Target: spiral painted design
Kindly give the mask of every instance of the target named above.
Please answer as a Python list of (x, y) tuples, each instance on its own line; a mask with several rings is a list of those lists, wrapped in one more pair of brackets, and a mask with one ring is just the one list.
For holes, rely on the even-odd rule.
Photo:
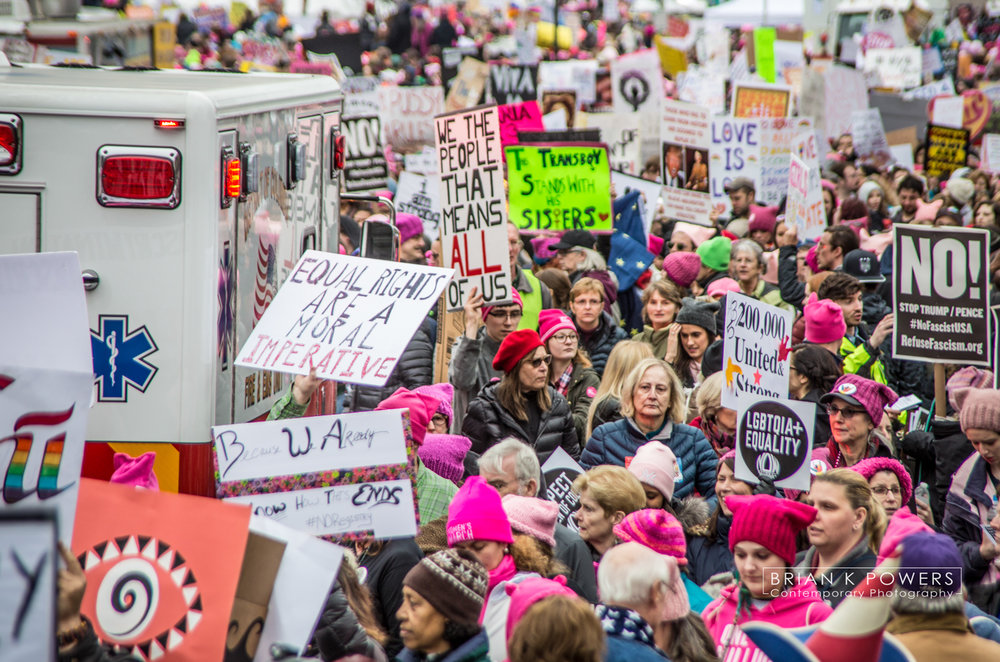
[(142, 558), (130, 558), (117, 563), (102, 580), (97, 596), (97, 618), (102, 629), (109, 638), (120, 641), (130, 640), (137, 636), (148, 626), (156, 612), (159, 599), (159, 584), (155, 567)]

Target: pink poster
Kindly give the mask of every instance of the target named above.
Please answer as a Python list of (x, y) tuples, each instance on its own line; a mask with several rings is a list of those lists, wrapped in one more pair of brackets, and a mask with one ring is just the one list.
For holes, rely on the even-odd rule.
[(544, 131), (540, 108), (536, 100), (530, 100), (519, 103), (503, 105), (498, 106), (501, 137), (501, 142), (503, 146), (518, 144), (518, 131)]

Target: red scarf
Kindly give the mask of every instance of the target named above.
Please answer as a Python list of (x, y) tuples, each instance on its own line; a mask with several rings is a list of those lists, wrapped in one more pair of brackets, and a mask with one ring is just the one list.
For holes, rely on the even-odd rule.
[(483, 623), (486, 609), (491, 594), (495, 587), (501, 583), (511, 579), (516, 575), (517, 571), (513, 557), (509, 554), (505, 554), (498, 566), (489, 572), (488, 589), (479, 620), (480, 625)]

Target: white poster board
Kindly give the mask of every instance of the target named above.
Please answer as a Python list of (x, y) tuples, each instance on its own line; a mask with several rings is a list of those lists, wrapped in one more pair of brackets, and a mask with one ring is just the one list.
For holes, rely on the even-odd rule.
[(450, 281), (452, 270), (419, 265), (399, 263), (306, 250), (239, 352), (235, 365), (305, 375), (314, 367), (319, 378), (372, 386), (383, 386), (421, 321)]
[(440, 191), (440, 183), (437, 176), (424, 176), (411, 172), (405, 171), (400, 173), (395, 194), (393, 198), (397, 213), (407, 213), (415, 215), (420, 218), (423, 224), (424, 234), (433, 241), (439, 237), (439, 228), (441, 216)]
[(611, 63), (610, 70), (612, 85), (612, 96), (615, 112), (625, 112), (656, 111), (663, 96), (663, 76), (659, 54), (656, 49), (646, 49), (620, 56)]
[(50, 514), (13, 513), (4, 509), (0, 514), (0, 662), (54, 662), (56, 658), (57, 585), (56, 581), (60, 560), (56, 539), (56, 523)]
[[(711, 199), (707, 184), (712, 175), (709, 159), (711, 118), (708, 109), (688, 103), (664, 99), (661, 129), (661, 170), (665, 211), (668, 216), (680, 220), (700, 224), (705, 222), (711, 210)], [(705, 166), (707, 177), (703, 188), (688, 188), (689, 181), (693, 184), (698, 162)]]
[(440, 86), (426, 87), (410, 87), (386, 86), (378, 88), (379, 114), (382, 120), (383, 144), (391, 146), (396, 152), (406, 153), (419, 151), (424, 145), (434, 145), (434, 129), (433, 118), (444, 110), (444, 88)]
[(792, 344), (791, 334), (794, 317), (792, 312), (775, 307), (739, 293), (729, 293), (726, 297), (726, 307), (723, 355), (723, 372), (725, 377), (721, 403), (723, 407), (738, 409), (740, 400), (749, 396), (773, 399), (788, 397), (788, 372)]
[(786, 207), (786, 222), (796, 226), (799, 239), (804, 240), (816, 240), (826, 230), (826, 216), (823, 202), (820, 175), (817, 168), (808, 167), (804, 161), (791, 154)]
[(898, 48), (869, 48), (864, 55), (864, 70), (869, 87), (885, 88), (897, 90), (907, 90), (920, 86), (922, 77), (922, 48), (914, 46)]
[(445, 266), (455, 271), (454, 278), (447, 288), (446, 303), (448, 311), (461, 310), (473, 287), (483, 296), (484, 305), (512, 301), (512, 285), (507, 240), (503, 155), (497, 106), (483, 106), (468, 110), (442, 115), (435, 118), (435, 137), (439, 160), (440, 183), (442, 259)]
[(643, 165), (641, 161), (640, 120), (639, 114), (630, 112), (626, 113), (612, 112), (608, 113), (585, 113), (587, 127), (597, 127), (601, 132), (601, 141), (607, 145), (610, 168), (630, 175), (639, 175)]
[(760, 120), (756, 119), (725, 117), (714, 117), (712, 121), (709, 167), (710, 174), (710, 191), (713, 208), (730, 211), (731, 205), (726, 188), (737, 177), (748, 177), (755, 185), (755, 192), (761, 189), (761, 135)]
[(863, 110), (857, 110), (852, 113), (852, 133), (854, 141), (854, 148), (858, 155), (858, 162), (873, 165), (881, 169), (886, 167), (894, 161), (883, 126), (880, 110), (876, 107)]

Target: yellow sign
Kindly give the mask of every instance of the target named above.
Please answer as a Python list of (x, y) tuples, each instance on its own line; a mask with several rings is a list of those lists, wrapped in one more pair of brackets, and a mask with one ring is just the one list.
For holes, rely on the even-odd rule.
[(658, 34), (654, 38), (660, 59), (663, 72), (675, 79), (678, 73), (688, 70), (688, 63), (686, 53), (679, 49), (673, 47), (666, 44)]
[(153, 37), (154, 43), (153, 66), (160, 69), (172, 69), (175, 65), (175, 57), (174, 52), (176, 44), (176, 33), (175, 26), (170, 21), (161, 21), (154, 24)]

